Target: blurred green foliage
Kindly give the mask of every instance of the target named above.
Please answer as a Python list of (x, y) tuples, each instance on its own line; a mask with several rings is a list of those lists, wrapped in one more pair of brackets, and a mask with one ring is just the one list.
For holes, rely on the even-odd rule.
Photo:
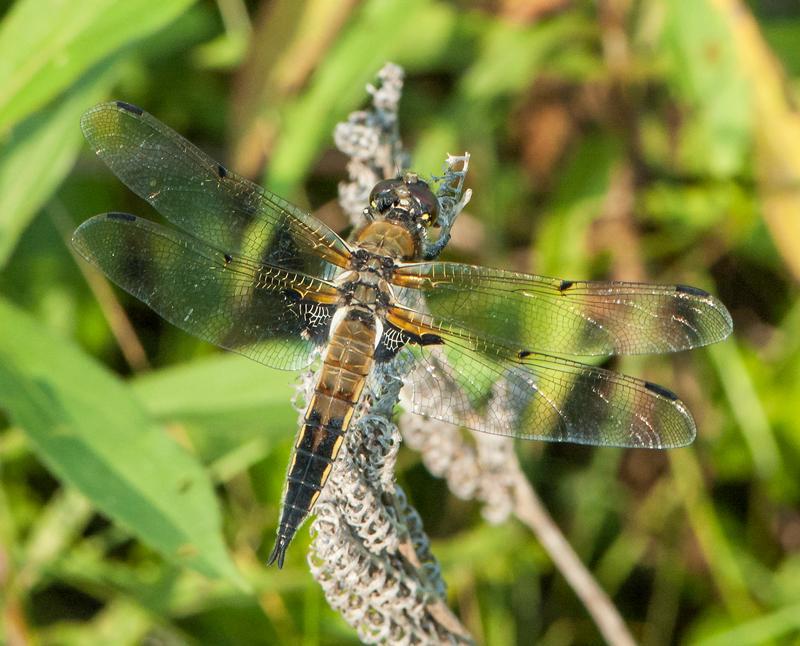
[[(679, 391), (697, 418), (699, 434), (695, 447), (667, 453), (528, 444), (517, 447), (524, 467), (563, 530), (642, 643), (762, 644), (795, 641), (800, 635), (800, 337), (800, 119), (789, 95), (800, 86), (800, 13), (788, 0), (745, 6), (733, 0), (542, 1), (485, 3), (372, 0), (345, 3), (207, 1), (22, 0), (5, 7), (0, 27), (0, 491), (0, 641), (13, 644), (162, 643), (355, 643), (354, 633), (329, 608), (305, 567), (306, 531), (301, 531), (282, 572), (264, 569), (297, 417), (290, 406), (294, 376), (225, 355), (171, 328), (141, 305), (82, 271), (65, 242), (74, 226), (94, 213), (112, 210), (150, 212), (88, 153), (77, 122), (84, 108), (112, 96), (140, 105), (228, 164), (310, 209), (334, 197), (346, 160), (331, 151), (332, 126), (366, 101), (364, 87), (387, 59), (407, 68), (400, 127), (420, 173), (437, 173), (447, 152), (471, 151), (473, 201), (457, 227), (447, 257), (574, 278), (622, 278), (696, 284), (720, 295), (733, 314), (737, 334), (725, 344), (679, 356), (620, 360), (613, 365)], [(479, 519), (478, 505), (457, 500), (406, 451), (398, 476), (422, 514), (444, 568), (451, 604), (481, 644), (596, 643), (598, 631), (535, 539), (516, 521), (490, 528)], [(130, 317), (134, 336), (118, 327), (122, 310)]]

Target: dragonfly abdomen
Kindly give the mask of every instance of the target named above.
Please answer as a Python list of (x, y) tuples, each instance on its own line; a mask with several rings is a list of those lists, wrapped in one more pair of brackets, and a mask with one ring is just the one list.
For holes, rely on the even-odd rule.
[(288, 473), (283, 498), (281, 517), (276, 543), (268, 563), (278, 562), (278, 567), (282, 567), (286, 549), (297, 531), (315, 504), (331, 472), (333, 463), (339, 452), (372, 364), (378, 327), (376, 317), (358, 306), (347, 309), (334, 325), (314, 392), (307, 408), (303, 425), (299, 431)]

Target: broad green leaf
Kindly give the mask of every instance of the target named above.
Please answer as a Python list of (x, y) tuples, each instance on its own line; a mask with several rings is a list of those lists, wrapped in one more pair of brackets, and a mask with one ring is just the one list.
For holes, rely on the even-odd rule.
[[(579, 13), (569, 13), (550, 20), (523, 26), (515, 23), (487, 21), (481, 24), (477, 30), (476, 46), (481, 51), (462, 77), (446, 112), (450, 118), (433, 123), (416, 141), (413, 152), (413, 168), (421, 173), (438, 172), (443, 162), (446, 151), (455, 152), (465, 141), (459, 141), (460, 134), (469, 133), (473, 145), (508, 117), (506, 112), (496, 108), (498, 98), (511, 96), (531, 86), (537, 77), (545, 71), (551, 73), (555, 61), (561, 62), (564, 48), (572, 54), (585, 55), (586, 45), (595, 28)], [(482, 164), (489, 164), (488, 149), (481, 152)], [(570, 43), (569, 49), (564, 47), (565, 41)], [(522, 178), (512, 178), (519, 184)]]
[[(108, 602), (90, 621), (80, 622), (60, 622), (42, 629), (38, 636), (43, 643), (57, 643), (63, 646), (77, 646), (81, 644), (107, 644), (120, 643), (120, 635), (125, 635), (125, 644), (147, 643), (152, 635), (152, 615), (138, 603), (120, 595)], [(160, 639), (165, 639), (164, 634), (160, 634)]]
[(671, 83), (690, 108), (694, 118), (684, 127), (684, 155), (687, 166), (719, 176), (729, 176), (741, 172), (750, 148), (752, 110), (751, 97), (730, 33), (713, 4), (707, 0), (678, 0), (664, 3), (667, 15), (663, 46), (672, 63), (669, 69)]
[(369, 82), (374, 82), (376, 72), (388, 61), (411, 66), (430, 61), (444, 53), (449, 36), (455, 26), (456, 14), (443, 4), (434, 4), (419, 0), (397, 3), (372, 0), (365, 5), (317, 69), (307, 92), (286, 108), (282, 119), (280, 137), (271, 157), (266, 184), (281, 195), (290, 195), (304, 175), (323, 145), (330, 142), (334, 125), (364, 101), (364, 87)]
[(699, 634), (693, 635), (693, 642), (699, 646), (726, 646), (733, 644), (740, 646), (756, 646), (772, 643), (794, 643), (800, 630), (800, 604), (794, 603), (764, 613), (757, 617), (743, 622), (731, 627), (729, 622), (719, 621), (721, 629), (710, 635), (704, 636)]
[(738, 422), (744, 439), (752, 455), (754, 470), (766, 482), (784, 472), (783, 459), (772, 427), (759, 394), (756, 390), (752, 375), (748, 372), (741, 353), (734, 342), (730, 341), (708, 347), (709, 356), (716, 369), (721, 384), (730, 403), (731, 413)]
[(509, 94), (529, 88), (547, 63), (548, 58), (557, 58), (559, 50), (571, 51), (582, 50), (595, 28), (577, 12), (570, 12), (553, 20), (538, 22), (530, 26), (500, 21), (489, 24), (482, 36), (480, 46), (482, 51), (461, 81), (460, 91), (466, 101), (489, 100), (501, 94)]
[(132, 383), (138, 398), (153, 415), (163, 418), (189, 413), (216, 413), (256, 407), (271, 415), (276, 415), (279, 422), (295, 420), (296, 416), (289, 403), (294, 393), (294, 385), (297, 372), (274, 370), (235, 354), (218, 354), (189, 363), (137, 376)]
[(228, 554), (221, 534), (218, 507), (207, 475), (195, 459), (169, 437), (146, 414), (127, 386), (64, 340), (55, 337), (28, 316), (6, 302), (0, 300), (0, 405), (17, 425), (23, 428), (38, 456), (58, 478), (82, 492), (101, 511), (170, 560), (212, 577), (221, 577), (245, 586)]
[(132, 383), (135, 393), (147, 410), (161, 421), (170, 422), (177, 420), (184, 423), (195, 450), (206, 463), (213, 462), (214, 476), (224, 480), (261, 459), (276, 445), (294, 437), (298, 429), (298, 415), (291, 404), (297, 379), (295, 372), (273, 370), (243, 357), (231, 354), (219, 354), (212, 357), (138, 376)]
[(0, 133), (6, 132), (10, 127), (50, 101), (82, 75), (110, 55), (166, 26), (192, 4), (192, 0), (161, 0), (154, 2), (147, 0), (83, 0), (79, 2), (64, 2), (60, 0), (21, 0), (15, 3), (0, 25)]
[(562, 175), (550, 207), (536, 239), (536, 271), (541, 274), (568, 277), (584, 277), (588, 276), (587, 237), (590, 224), (599, 215), (612, 178), (613, 170), (620, 157), (620, 145), (612, 136), (587, 136)]
[(0, 269), (6, 263), (19, 237), (35, 214), (47, 201), (71, 169), (83, 143), (79, 125), (80, 116), (87, 107), (101, 100), (107, 93), (115, 76), (115, 67), (109, 67), (104, 72), (90, 74), (66, 92), (62, 98), (27, 119), (13, 130), (9, 138), (0, 151)]
[(770, 48), (780, 60), (789, 75), (793, 77), (800, 76), (800, 53), (796, 44), (800, 41), (800, 21), (797, 16), (783, 17), (779, 15), (761, 23), (761, 31)]

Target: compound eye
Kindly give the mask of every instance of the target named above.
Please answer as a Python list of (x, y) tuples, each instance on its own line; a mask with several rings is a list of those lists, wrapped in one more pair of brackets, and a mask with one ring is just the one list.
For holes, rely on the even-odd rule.
[(409, 189), (419, 205), (420, 211), (420, 219), (424, 226), (436, 226), (437, 221), (439, 204), (437, 199), (426, 183), (419, 181), (414, 184), (409, 184)]
[(397, 178), (393, 179), (381, 180), (375, 185), (370, 194), (369, 201), (370, 206), (379, 212), (383, 212), (398, 201), (397, 190), (403, 183), (402, 179)]

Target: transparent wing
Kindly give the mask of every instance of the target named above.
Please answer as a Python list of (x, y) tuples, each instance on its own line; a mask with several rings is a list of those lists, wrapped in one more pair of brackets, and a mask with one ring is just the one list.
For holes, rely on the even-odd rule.
[(336, 289), (326, 281), (271, 265), (255, 265), (246, 258), (221, 252), (192, 237), (128, 214), (110, 213), (96, 216), (83, 223), (73, 235), (73, 245), (78, 252), (124, 289), (148, 305), (169, 322), (200, 338), (275, 368), (296, 369), (306, 366), (314, 346), (326, 339), (336, 297)]
[(274, 194), (228, 170), (171, 129), (141, 109), (123, 102), (109, 102), (92, 107), (82, 117), (81, 126), (86, 138), (97, 154), (128, 187), (151, 204), (170, 221), (211, 246), (235, 255), (247, 256), (254, 260), (321, 277), (331, 277), (338, 267), (345, 266), (350, 255), (349, 247), (337, 234), (312, 216)]
[(402, 290), (406, 305), (431, 312), (442, 327), (461, 327), (511, 345), (547, 353), (582, 355), (634, 354), (672, 352), (714, 343), (727, 337), (733, 328), (730, 316), (723, 304), (703, 290), (683, 285), (655, 285), (638, 283), (571, 281), (455, 263), (428, 262), (403, 265), (396, 270), (393, 282), (412, 289)]
[[(394, 360), (394, 367), (403, 377), (402, 402), (413, 412), (483, 432), (519, 438), (607, 446), (654, 448), (678, 447), (691, 443), (696, 433), (694, 421), (684, 404), (670, 391), (652, 383), (565, 359), (537, 353), (521, 352), (463, 333), (436, 331), (417, 322), (413, 333), (430, 345), (407, 344)], [(392, 315), (393, 324), (400, 323), (396, 307)]]

